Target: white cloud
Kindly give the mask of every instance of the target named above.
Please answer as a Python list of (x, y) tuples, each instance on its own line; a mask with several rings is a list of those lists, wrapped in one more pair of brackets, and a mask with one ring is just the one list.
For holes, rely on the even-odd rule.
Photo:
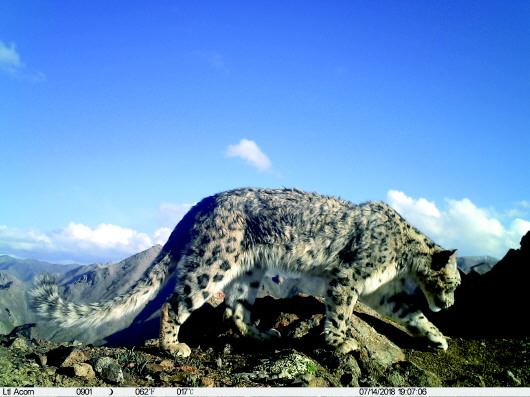
[(69, 263), (88, 264), (98, 262), (104, 263), (121, 260), (153, 246), (157, 244), (164, 245), (176, 225), (194, 204), (184, 204), (162, 203), (156, 208), (161, 221), (161, 227), (150, 234), (111, 224), (100, 224), (93, 228), (81, 223), (71, 222), (65, 227), (51, 231), (43, 231), (35, 229), (24, 230), (0, 225), (0, 254), (6, 254), (24, 258), (44, 260), (54, 263)]
[(468, 199), (457, 200), (446, 199), (446, 209), (440, 210), (434, 203), (422, 198), (416, 199), (407, 196), (402, 192), (391, 190), (387, 193), (387, 202), (412, 224), (446, 248), (459, 248), (459, 255), (490, 255), (501, 259), (510, 248), (519, 248), (520, 239), (530, 228), (530, 222), (519, 218), (513, 219), (507, 228), (488, 210), (479, 208)]
[(35, 229), (29, 230), (14, 229), (5, 226), (0, 229), (0, 252), (25, 258), (31, 258), (60, 263), (75, 263), (84, 264), (98, 262), (107, 262), (120, 260), (139, 252), (147, 249), (156, 244), (164, 244), (169, 236), (171, 230), (164, 228), (159, 229), (151, 235), (115, 225), (107, 224), (100, 224), (94, 228), (78, 223), (72, 222), (67, 226), (61, 229), (48, 232), (43, 232)]
[(165, 227), (162, 227), (154, 232), (153, 235), (153, 240), (154, 244), (164, 245), (168, 240), (171, 233), (173, 229)]
[(241, 141), (236, 145), (230, 145), (225, 152), (225, 157), (238, 157), (246, 160), (248, 164), (257, 168), (261, 171), (265, 171), (271, 169), (271, 163), (269, 159), (262, 151), (254, 141), (245, 139), (241, 139)]
[(434, 202), (430, 202), (422, 198), (415, 200), (406, 196), (403, 192), (391, 190), (387, 194), (387, 199), (390, 205), (397, 211), (404, 216), (408, 214), (406, 217), (409, 222), (422, 230), (428, 230), (429, 232), (438, 234), (440, 231), (440, 220), (441, 214)]
[(39, 72), (30, 71), (27, 66), (23, 63), (14, 43), (7, 44), (0, 40), (0, 71), (12, 77), (36, 81), (41, 81), (45, 80), (45, 75)]
[(105, 248), (126, 249), (129, 247), (137, 247), (141, 250), (149, 248), (152, 244), (150, 237), (146, 234), (137, 232), (131, 229), (109, 224), (100, 224), (94, 229), (84, 225), (72, 222), (65, 228), (52, 234), (53, 240), (57, 242), (63, 241), (67, 244), (74, 243), (81, 248)]

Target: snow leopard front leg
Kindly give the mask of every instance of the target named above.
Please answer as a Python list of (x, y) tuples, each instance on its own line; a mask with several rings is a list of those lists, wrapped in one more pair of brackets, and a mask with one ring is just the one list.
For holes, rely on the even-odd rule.
[(403, 292), (401, 288), (394, 288), (390, 285), (386, 285), (368, 296), (363, 297), (363, 301), (381, 315), (390, 317), (399, 324), (403, 325), (413, 336), (420, 337), (424, 337), (429, 340), (429, 344), (438, 349), (447, 350), (448, 344), (445, 337), (436, 326), (431, 323), (422, 312), (416, 306), (409, 295)]
[(265, 271), (264, 269), (256, 268), (245, 272), (231, 282), (225, 289), (225, 302), (226, 306), (225, 315), (225, 319), (232, 320), (242, 336), (247, 336), (257, 340), (269, 340), (273, 338), (279, 338), (280, 334), (277, 330), (271, 329), (265, 332), (259, 330), (251, 321), (251, 311), (261, 284)]
[(348, 353), (359, 348), (357, 341), (353, 338), (349, 332), (354, 307), (358, 299), (359, 293), (355, 281), (350, 275), (343, 274), (332, 278), (328, 282), (326, 295), (326, 308), (325, 335), (326, 343), (341, 353)]

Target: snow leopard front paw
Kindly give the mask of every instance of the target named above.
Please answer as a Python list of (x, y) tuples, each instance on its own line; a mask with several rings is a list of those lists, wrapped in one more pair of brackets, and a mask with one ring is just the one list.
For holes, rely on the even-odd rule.
[(422, 337), (426, 338), (429, 346), (441, 350), (447, 350), (448, 346), (447, 340), (437, 327), (427, 320), (424, 315), (420, 313), (416, 313), (412, 318), (404, 324), (408, 330), (413, 336), (418, 337)]
[(173, 344), (166, 344), (165, 349), (172, 353), (174, 355), (180, 357), (186, 357), (190, 356), (191, 352), (191, 350), (187, 344), (183, 343), (177, 343)]
[(436, 349), (442, 350), (445, 351), (448, 349), (448, 344), (447, 340), (444, 335), (439, 332), (428, 332), (426, 336), (429, 341), (429, 345)]
[(336, 348), (336, 351), (340, 353), (350, 353), (350, 352), (358, 350), (359, 348), (358, 342), (352, 339), (347, 339)]
[(351, 338), (347, 338), (337, 335), (328, 333), (326, 336), (326, 343), (340, 353), (349, 353), (358, 350), (359, 348), (357, 341)]

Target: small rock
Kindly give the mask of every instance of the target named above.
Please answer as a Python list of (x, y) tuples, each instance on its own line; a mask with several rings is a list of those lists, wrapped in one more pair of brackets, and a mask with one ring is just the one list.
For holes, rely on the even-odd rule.
[(96, 362), (94, 368), (97, 373), (105, 380), (109, 381), (113, 383), (122, 383), (124, 379), (122, 370), (116, 360), (112, 358), (108, 357), (100, 357)]
[(180, 383), (185, 379), (187, 378), (188, 374), (187, 374), (183, 372), (178, 372), (176, 373), (161, 373), (159, 374), (160, 380), (164, 381), (165, 382), (176, 383)]
[(74, 372), (76, 376), (82, 377), (90, 379), (95, 378), (95, 373), (92, 366), (90, 364), (86, 363), (75, 363), (77, 364), (73, 364), (73, 366)]
[(184, 364), (179, 367), (179, 369), (182, 371), (192, 375), (195, 375), (199, 373), (199, 370), (195, 367), (190, 365), (186, 365)]
[(28, 350), (29, 347), (26, 339), (21, 337), (18, 337), (14, 339), (9, 348), (22, 350), (24, 351)]
[(157, 364), (153, 363), (146, 364), (146, 368), (153, 372), (160, 372), (169, 371), (173, 370), (175, 366), (173, 361), (166, 359)]
[(67, 356), (64, 360), (60, 366), (63, 367), (70, 367), (78, 363), (82, 363), (88, 360), (89, 359), (83, 351), (77, 348), (74, 348)]
[(317, 365), (313, 360), (306, 356), (297, 352), (293, 352), (275, 360), (267, 360), (263, 363), (253, 368), (252, 373), (254, 378), (266, 380), (279, 380), (283, 382), (292, 380), (301, 375), (308, 373), (315, 373), (317, 370)]
[(310, 373), (306, 373), (296, 378), (292, 385), (292, 386), (299, 387), (329, 387), (330, 385), (323, 379), (314, 375), (314, 374)]
[(201, 379), (201, 385), (204, 387), (214, 387), (215, 385), (214, 381), (211, 379), (206, 377)]
[(37, 360), (36, 360), (38, 364), (39, 364), (43, 367), (47, 365), (47, 363), (48, 359), (46, 355), (40, 354), (38, 355), (37, 356)]
[(159, 364), (149, 363), (146, 366), (147, 369), (151, 371), (156, 373), (157, 372), (162, 372), (166, 369), (161, 365)]
[(159, 364), (163, 367), (165, 371), (170, 371), (174, 369), (175, 365), (173, 361), (168, 359), (164, 359), (166, 360), (162, 360)]

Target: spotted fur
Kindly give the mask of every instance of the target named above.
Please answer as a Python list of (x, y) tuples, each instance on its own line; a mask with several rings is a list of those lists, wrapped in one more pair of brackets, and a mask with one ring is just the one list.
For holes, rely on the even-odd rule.
[(98, 324), (137, 310), (153, 297), (168, 274), (176, 270), (178, 277), (175, 293), (162, 308), (160, 335), (160, 347), (187, 357), (191, 349), (178, 339), (179, 329), (193, 310), (201, 307), (211, 295), (222, 289), (226, 295), (226, 317), (231, 319), (242, 334), (261, 340), (279, 337), (277, 330), (260, 331), (251, 323), (250, 312), (265, 272), (272, 268), (321, 277), (326, 284), (326, 309), (325, 337), (328, 344), (343, 353), (357, 349), (357, 343), (347, 332), (355, 303), (360, 299), (382, 314), (391, 317), (408, 328), (415, 335), (426, 337), (438, 348), (447, 349), (447, 341), (437, 328), (412, 304), (404, 292), (404, 281), (409, 277), (422, 289), (432, 310), (436, 311), (450, 306), (454, 299), (453, 293), (460, 280), (455, 258), (456, 251), (445, 251), (409, 224), (393, 209), (381, 202), (366, 202), (358, 206), (340, 199), (292, 189), (273, 190), (265, 189), (237, 189), (206, 198), (191, 209), (174, 230), (159, 256), (138, 283), (127, 293), (101, 304), (79, 305), (62, 301), (53, 281), (46, 277), (40, 279), (32, 293), (33, 304), (39, 314), (63, 326)]

